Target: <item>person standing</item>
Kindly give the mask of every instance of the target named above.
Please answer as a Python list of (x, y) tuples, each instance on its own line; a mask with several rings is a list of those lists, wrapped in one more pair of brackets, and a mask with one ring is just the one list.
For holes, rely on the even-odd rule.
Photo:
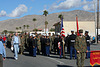
[[(87, 50), (90, 51), (90, 36), (87, 34), (90, 32), (86, 31), (85, 30), (85, 34), (87, 46)], [(87, 59), (90, 58), (90, 52), (87, 52), (86, 57)]]
[(14, 45), (14, 57), (16, 61), (18, 58), (19, 49), (20, 41), (20, 36), (19, 38), (18, 33), (15, 33), (15, 36), (13, 38), (13, 44), (12, 48)]
[[(72, 59), (72, 55), (74, 54), (75, 56), (75, 60), (76, 58), (76, 49), (74, 48), (76, 36), (74, 33), (74, 30), (71, 30), (71, 34), (72, 33), (69, 37), (69, 41), (70, 49), (70, 59)], [(73, 52), (74, 50), (74, 53)]]
[(2, 42), (2, 39), (0, 39), (0, 67), (3, 67), (3, 58), (5, 58), (5, 57), (4, 54), (5, 56), (5, 51), (4, 46)]
[(25, 39), (23, 35), (21, 37), (21, 43), (20, 48), (21, 56), (23, 54), (24, 50)]
[(37, 47), (37, 40), (36, 35), (33, 35), (34, 39), (33, 37), (33, 57), (36, 57), (36, 53)]
[(46, 51), (46, 55), (49, 56), (50, 56), (50, 39), (48, 34), (45, 42), (46, 46), (45, 47)]
[(41, 48), (40, 36), (39, 34), (37, 37), (37, 54), (40, 54)]
[(32, 56), (33, 56), (33, 35), (30, 35), (29, 40), (29, 55)]
[(80, 28), (79, 33), (80, 35), (76, 37), (75, 41), (75, 45), (74, 46), (77, 52), (77, 67), (84, 67), (84, 63), (85, 57), (87, 50), (86, 40), (84, 36), (83, 35), (83, 30), (81, 29)]

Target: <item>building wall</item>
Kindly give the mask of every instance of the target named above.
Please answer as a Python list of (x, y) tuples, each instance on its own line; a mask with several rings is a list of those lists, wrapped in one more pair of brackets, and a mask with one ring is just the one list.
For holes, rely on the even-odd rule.
[[(91, 36), (95, 36), (95, 22), (93, 21), (78, 21), (79, 25), (79, 29), (83, 29), (84, 33), (87, 29), (89, 32), (90, 37)], [(76, 21), (63, 21), (63, 23), (66, 36), (68, 33), (71, 34), (70, 31), (73, 30), (77, 31)]]

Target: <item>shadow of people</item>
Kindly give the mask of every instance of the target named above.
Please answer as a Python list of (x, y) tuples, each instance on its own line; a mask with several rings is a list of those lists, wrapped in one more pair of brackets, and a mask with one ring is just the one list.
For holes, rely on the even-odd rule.
[(6, 57), (6, 59), (14, 59), (14, 57)]
[(72, 67), (74, 66), (62, 65), (57, 65), (57, 67)]

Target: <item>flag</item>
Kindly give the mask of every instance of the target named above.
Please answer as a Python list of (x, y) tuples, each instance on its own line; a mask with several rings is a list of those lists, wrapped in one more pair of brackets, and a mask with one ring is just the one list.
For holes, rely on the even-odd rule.
[(76, 14), (76, 19), (77, 31), (77, 36), (79, 36), (79, 29), (78, 22), (78, 18)]
[(90, 58), (90, 65), (93, 66), (96, 64), (100, 65), (100, 50), (96, 51), (91, 51)]
[(61, 18), (61, 38), (62, 36), (65, 37), (65, 34), (63, 24), (63, 18)]

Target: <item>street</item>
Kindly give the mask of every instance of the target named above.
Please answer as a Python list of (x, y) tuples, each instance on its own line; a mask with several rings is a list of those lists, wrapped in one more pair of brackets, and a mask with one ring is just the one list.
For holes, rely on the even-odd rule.
[[(6, 60), (4, 62), (4, 67), (77, 67), (76, 64), (76, 60), (74, 59), (70, 60), (69, 58), (69, 54), (66, 54), (66, 59), (62, 59), (64, 58), (60, 59), (59, 56), (60, 55), (57, 55), (51, 54), (50, 57), (39, 55), (36, 56), (38, 57), (32, 57), (28, 55), (28, 51), (27, 53), (26, 51), (24, 55), (19, 55), (19, 56), (18, 60), (16, 60), (12, 57), (14, 57), (14, 55), (11, 51), (10, 49), (6, 48), (7, 56)], [(91, 50), (99, 50), (100, 49), (100, 45), (91, 45)], [(85, 65), (84, 63), (85, 67), (91, 67), (89, 63), (91, 62), (89, 61), (91, 60), (87, 59), (85, 61)], [(95, 65), (94, 67), (100, 67), (99, 65)]]

